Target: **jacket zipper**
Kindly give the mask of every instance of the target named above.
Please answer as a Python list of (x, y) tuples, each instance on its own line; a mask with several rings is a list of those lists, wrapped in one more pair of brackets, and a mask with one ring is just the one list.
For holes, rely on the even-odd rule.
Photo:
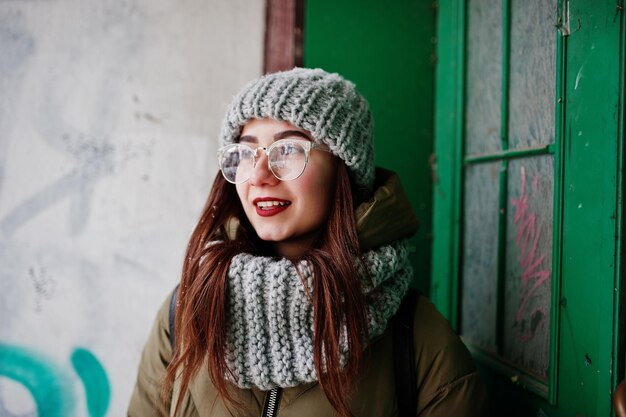
[(278, 407), (282, 391), (283, 390), (279, 387), (271, 389), (266, 395), (264, 407), (261, 417), (275, 417), (278, 412)]

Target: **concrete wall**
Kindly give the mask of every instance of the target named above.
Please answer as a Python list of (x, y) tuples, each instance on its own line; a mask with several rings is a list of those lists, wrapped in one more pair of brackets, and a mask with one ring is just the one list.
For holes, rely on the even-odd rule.
[(264, 0), (23, 0), (3, 0), (0, 9), (0, 416), (122, 416), (134, 383), (140, 353), (157, 308), (178, 280), (185, 245), (217, 170), (214, 156), (219, 125), (225, 105), (245, 81), (261, 74), (264, 21)]

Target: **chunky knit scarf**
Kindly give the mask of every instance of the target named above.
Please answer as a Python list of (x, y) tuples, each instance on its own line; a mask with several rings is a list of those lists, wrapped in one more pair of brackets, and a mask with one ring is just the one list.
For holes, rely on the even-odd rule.
[[(285, 259), (239, 254), (232, 259), (229, 271), (229, 290), (228, 301), (229, 327), (227, 331), (226, 361), (232, 373), (228, 378), (240, 388), (250, 388), (254, 386), (266, 391), (275, 387), (290, 387), (317, 380), (313, 351), (313, 309), (306, 291), (293, 263)], [(412, 276), (412, 271), (408, 258), (406, 240), (392, 243), (364, 253), (364, 265), (368, 272), (361, 271), (361, 283), (367, 304), (368, 327), (370, 340), (382, 334), (386, 328), (389, 320), (396, 312), (407, 289)], [(296, 265), (308, 288), (312, 288), (312, 274), (305, 261)], [(347, 357), (347, 347), (345, 341), (341, 344), (343, 360)]]

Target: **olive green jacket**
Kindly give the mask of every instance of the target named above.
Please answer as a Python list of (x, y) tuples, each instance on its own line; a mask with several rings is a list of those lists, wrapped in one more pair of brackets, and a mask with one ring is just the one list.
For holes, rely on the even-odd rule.
[[(417, 415), (424, 417), (437, 417), (488, 416), (487, 395), (482, 381), (466, 348), (445, 319), (425, 297), (419, 297), (414, 314), (414, 335), (416, 375)], [(378, 177), (381, 183), (371, 200), (359, 206), (356, 213), (361, 246), (364, 250), (415, 233), (418, 225), (396, 176), (379, 170)], [(366, 354), (365, 359), (349, 401), (353, 415), (360, 417), (397, 417), (391, 325), (385, 333), (373, 341)], [(160, 309), (141, 358), (136, 384), (128, 410), (128, 417), (171, 416), (169, 404), (162, 404), (159, 399), (160, 385), (172, 355), (169, 338), (169, 296)], [(261, 416), (266, 393), (258, 389), (244, 390), (232, 386), (231, 391), (241, 407), (235, 408), (218, 397), (207, 373), (201, 371), (192, 381), (182, 403), (180, 417)], [(285, 417), (334, 416), (335, 412), (317, 382), (283, 389), (277, 416)], [(175, 383), (172, 395), (174, 404), (180, 393)]]

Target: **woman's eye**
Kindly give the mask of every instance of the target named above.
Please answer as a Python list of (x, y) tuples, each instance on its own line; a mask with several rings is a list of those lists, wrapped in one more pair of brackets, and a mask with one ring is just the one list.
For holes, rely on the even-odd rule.
[(290, 155), (297, 152), (297, 151), (296, 147), (292, 144), (286, 144), (281, 147), (281, 154), (284, 155)]

